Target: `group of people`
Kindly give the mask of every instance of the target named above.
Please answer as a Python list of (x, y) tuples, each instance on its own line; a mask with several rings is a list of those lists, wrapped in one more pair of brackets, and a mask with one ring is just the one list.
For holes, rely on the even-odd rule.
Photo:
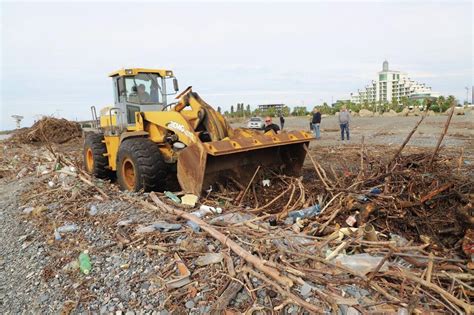
[[(340, 126), (341, 136), (341, 140), (344, 142), (345, 138), (349, 141), (350, 139), (349, 124), (351, 120), (351, 116), (349, 111), (344, 107), (343, 107), (340, 112), (338, 117), (338, 121)], [(320, 139), (320, 126), (322, 117), (320, 112), (318, 108), (313, 108), (312, 118), (310, 122), (310, 127), (313, 132), (316, 139)]]
[[(345, 139), (350, 140), (349, 124), (351, 120), (351, 116), (347, 108), (343, 107), (339, 113), (338, 120), (340, 126), (341, 136), (341, 140), (344, 141)], [(318, 108), (314, 107), (312, 114), (312, 117), (310, 121), (310, 128), (313, 132), (316, 139), (321, 139), (320, 129), (321, 121), (322, 116)], [(281, 128), (276, 124), (272, 123), (272, 119), (269, 115), (265, 119), (265, 123), (264, 132), (272, 130), (276, 133), (278, 133), (283, 129), (285, 121), (284, 117), (280, 114), (280, 122)]]
[[(349, 124), (351, 120), (351, 116), (347, 108), (343, 107), (340, 112), (338, 117), (338, 121), (340, 126), (341, 136), (341, 140), (344, 141), (346, 137), (349, 142), (350, 139)], [(320, 126), (322, 117), (319, 109), (315, 107), (312, 113), (312, 117), (310, 121), (310, 128), (313, 132), (316, 139), (320, 139)], [(276, 133), (279, 133), (284, 128), (285, 120), (281, 113), (279, 117), (280, 122), (280, 126), (272, 122), (272, 118), (268, 115), (265, 119), (265, 123), (264, 132), (272, 130)], [(144, 84), (139, 84), (136, 93), (131, 97), (137, 97), (139, 102), (145, 103), (151, 101), (151, 97), (145, 90)]]

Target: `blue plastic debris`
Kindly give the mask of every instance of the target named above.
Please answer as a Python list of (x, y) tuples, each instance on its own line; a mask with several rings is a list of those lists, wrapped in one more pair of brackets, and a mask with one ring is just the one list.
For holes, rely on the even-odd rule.
[(380, 194), (382, 191), (380, 188), (376, 187), (374, 188), (369, 192), (372, 194)]
[(288, 213), (288, 217), (293, 219), (294, 222), (297, 218), (310, 218), (318, 215), (321, 211), (320, 205), (318, 204), (317, 204), (313, 206), (299, 210), (296, 210)]

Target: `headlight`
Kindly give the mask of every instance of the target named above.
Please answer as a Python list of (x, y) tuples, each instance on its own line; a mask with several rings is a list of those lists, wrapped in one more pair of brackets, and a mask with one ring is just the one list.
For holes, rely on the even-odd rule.
[(166, 71), (166, 76), (172, 76), (173, 74), (173, 72), (171, 71)]
[(173, 143), (173, 148), (176, 150), (180, 150), (185, 148), (187, 146), (183, 143), (178, 141)]

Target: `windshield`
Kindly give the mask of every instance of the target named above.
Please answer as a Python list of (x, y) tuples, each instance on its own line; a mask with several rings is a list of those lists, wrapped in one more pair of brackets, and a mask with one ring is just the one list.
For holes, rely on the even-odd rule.
[(250, 121), (255, 122), (260, 122), (263, 120), (261, 118), (255, 117), (253, 118), (251, 118)]
[(160, 84), (161, 78), (158, 74), (152, 73), (140, 73), (133, 77), (125, 77), (125, 86), (127, 98), (127, 102), (138, 104), (162, 104), (162, 89)]

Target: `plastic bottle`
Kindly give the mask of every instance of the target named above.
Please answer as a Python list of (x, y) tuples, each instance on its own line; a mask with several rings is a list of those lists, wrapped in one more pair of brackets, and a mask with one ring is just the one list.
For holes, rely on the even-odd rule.
[[(195, 217), (201, 218), (207, 214), (212, 213), (212, 211), (205, 209), (200, 209), (197, 211), (195, 211), (190, 214), (197, 216)], [(200, 228), (198, 224), (190, 220), (188, 222), (187, 220), (187, 225), (191, 227), (194, 232), (199, 232), (200, 230)]]
[(74, 232), (78, 230), (78, 226), (75, 224), (68, 224), (70, 225), (65, 225), (57, 228), (57, 230), (59, 233), (63, 233)]
[(90, 273), (91, 269), (92, 268), (90, 259), (87, 250), (86, 250), (80, 254), (79, 257), (79, 265), (81, 272), (82, 272), (87, 275), (88, 274)]
[(34, 207), (27, 207), (29, 208), (25, 208), (22, 212), (25, 214), (30, 214), (34, 209)]
[[(213, 212), (211, 210), (206, 208), (208, 206), (203, 207), (202, 205), (201, 208), (198, 210), (191, 213), (193, 215), (199, 218), (201, 218), (208, 214)], [(191, 227), (194, 232), (199, 232), (200, 230), (200, 229), (199, 225), (194, 222), (190, 220), (188, 222), (187, 220), (187, 225)]]
[[(222, 209), (218, 207), (216, 208), (209, 206), (205, 205), (201, 205), (199, 210), (192, 212), (191, 214), (197, 216), (195, 217), (201, 218), (207, 215), (208, 214), (215, 213), (219, 214), (222, 213)], [(187, 220), (187, 225), (191, 227), (193, 231), (197, 232), (201, 231), (199, 225), (194, 222), (189, 220), (188, 222)]]
[(208, 212), (204, 214), (210, 213), (214, 213), (221, 214), (222, 212), (222, 208), (218, 207), (216, 208), (209, 206), (205, 205), (201, 205), (199, 210), (202, 211), (208, 211)]
[(171, 192), (169, 191), (164, 191), (164, 194), (170, 199), (176, 203), (179, 204), (181, 203), (181, 199)]
[(321, 210), (319, 204), (314, 205), (314, 206), (306, 208), (299, 210), (293, 211), (288, 213), (288, 217), (289, 217), (295, 220), (298, 218), (310, 218), (319, 214)]
[(55, 240), (61, 240), (61, 236), (57, 229), (54, 229), (54, 234)]
[(187, 225), (191, 227), (191, 229), (195, 232), (199, 232), (200, 230), (200, 229), (199, 225), (194, 222), (189, 220), (188, 222), (187, 220)]
[(157, 222), (153, 224), (148, 226), (144, 226), (137, 229), (136, 233), (148, 233), (156, 231), (166, 232), (171, 231), (178, 230), (182, 227), (181, 226), (180, 224), (172, 224), (165, 222)]

